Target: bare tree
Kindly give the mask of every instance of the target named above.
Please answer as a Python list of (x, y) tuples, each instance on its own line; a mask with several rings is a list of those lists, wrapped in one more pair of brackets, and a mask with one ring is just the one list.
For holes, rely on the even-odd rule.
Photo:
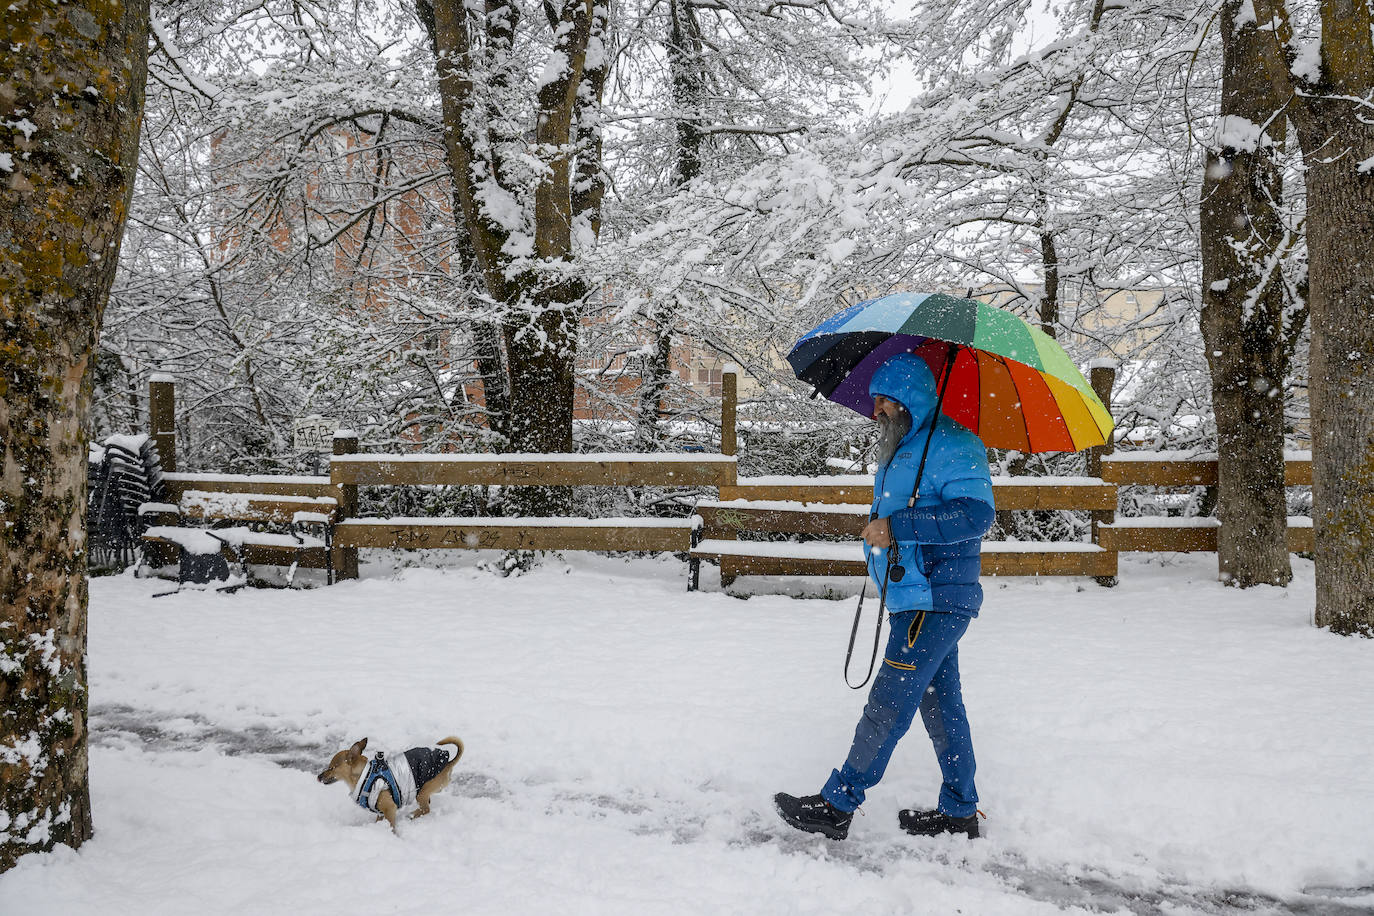
[(114, 275), (133, 183), (146, 72), (149, 12), (146, 2), (100, 5), (66, 5), (17, 0), (5, 12), (5, 36), (0, 51), (0, 223), (5, 257), (0, 260), (0, 322), (5, 328), (0, 354), (0, 597), (0, 790), (0, 871), (10, 868), (21, 855), (60, 843), (77, 846), (92, 835), (87, 749), (85, 492), (88, 418), (98, 330)]
[(1221, 580), (1240, 587), (1262, 584), (1287, 585), (1292, 576), (1287, 539), (1284, 449), (1283, 384), (1305, 313), (1288, 314), (1281, 264), (1294, 241), (1285, 228), (1280, 207), (1284, 182), (1275, 147), (1284, 141), (1286, 120), (1262, 65), (1262, 38), (1243, 0), (1226, 0), (1220, 12), (1223, 67), (1217, 136), (1207, 155), (1200, 210), (1202, 285), (1201, 326), (1210, 366), (1219, 455), (1218, 510), (1225, 522), (1219, 534), (1218, 558)]
[(1316, 8), (1284, 0), (1254, 0), (1266, 71), (1294, 127), (1304, 156), (1307, 197), (1306, 229), (1310, 269), (1309, 296), (1311, 331), (1310, 381), (1313, 451), (1313, 512), (1317, 577), (1316, 624), (1340, 633), (1374, 637), (1374, 535), (1369, 508), (1374, 504), (1374, 374), (1367, 368), (1374, 349), (1374, 324), (1369, 317), (1374, 298), (1374, 81), (1374, 41), (1369, 0), (1323, 0)]

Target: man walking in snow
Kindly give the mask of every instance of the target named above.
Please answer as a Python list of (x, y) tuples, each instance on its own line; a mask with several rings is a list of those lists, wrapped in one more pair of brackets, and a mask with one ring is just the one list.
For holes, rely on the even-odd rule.
[(919, 710), (944, 777), (937, 808), (901, 810), (898, 823), (916, 836), (955, 833), (978, 837), (973, 747), (960, 687), (957, 644), (983, 602), (979, 580), (981, 539), (994, 520), (994, 504), (985, 447), (977, 435), (937, 412), (937, 386), (925, 361), (911, 354), (898, 354), (878, 368), (868, 388), (881, 430), (871, 520), (863, 532), (869, 574), (882, 589), (885, 583), (891, 635), (845, 763), (831, 775), (819, 794), (798, 798), (781, 792), (774, 797), (779, 813), (790, 826), (844, 840), (854, 812), (881, 777), (894, 750)]

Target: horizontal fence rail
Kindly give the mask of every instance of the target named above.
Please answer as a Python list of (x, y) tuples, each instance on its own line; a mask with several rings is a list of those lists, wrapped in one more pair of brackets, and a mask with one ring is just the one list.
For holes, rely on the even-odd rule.
[[(1218, 464), (1215, 457), (1197, 456), (1176, 452), (1128, 452), (1114, 454), (1101, 459), (1101, 476), (1104, 481), (1119, 485), (1140, 485), (1170, 487), (1214, 486), (1218, 483)], [(1285, 456), (1285, 485), (1290, 486), (1310, 486), (1312, 482), (1311, 452), (1287, 452)]]
[(334, 456), (331, 460), (331, 479), (335, 484), (376, 486), (381, 485), (619, 486), (722, 486), (734, 482), (736, 461), (732, 455), (605, 453), (601, 454), (413, 455), (389, 454), (354, 454)]
[[(993, 477), (995, 503), (999, 510), (1048, 510), (1052, 509), (1111, 510), (1116, 509), (1116, 486), (1098, 478), (1086, 477)], [(874, 478), (870, 475), (837, 475), (823, 478), (776, 476), (740, 478), (735, 484), (720, 488), (721, 500), (786, 500), (806, 504), (862, 504), (866, 507), (872, 502)]]

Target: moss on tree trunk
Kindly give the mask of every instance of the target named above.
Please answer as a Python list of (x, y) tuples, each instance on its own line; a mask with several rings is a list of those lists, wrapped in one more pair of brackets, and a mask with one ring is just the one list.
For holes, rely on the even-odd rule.
[(90, 386), (98, 329), (113, 278), (133, 181), (146, 72), (148, 12), (146, 1), (73, 3), (14, 0), (5, 11), (5, 40), (0, 45), (0, 152), (0, 375), (0, 711), (0, 872), (12, 866), (21, 855), (60, 843), (77, 846), (92, 835), (87, 758), (85, 483)]

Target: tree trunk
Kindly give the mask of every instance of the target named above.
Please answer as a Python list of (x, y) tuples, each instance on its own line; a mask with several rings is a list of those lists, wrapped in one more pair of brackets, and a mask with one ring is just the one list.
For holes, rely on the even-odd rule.
[(1374, 41), (1369, 0), (1343, 0), (1320, 4), (1321, 40), (1318, 73), (1292, 71), (1296, 55), (1288, 6), (1281, 0), (1253, 0), (1264, 48), (1264, 64), (1278, 97), (1289, 99), (1288, 110), (1302, 149), (1305, 164), (1311, 336), (1309, 392), (1313, 443), (1313, 509), (1316, 569), (1316, 624), (1340, 634), (1374, 636), (1374, 514), (1374, 375), (1368, 368), (1374, 349), (1374, 269), (1374, 145), (1374, 127), (1364, 102), (1374, 91)]
[[(676, 143), (672, 181), (673, 189), (683, 189), (701, 174), (705, 136), (702, 129), (703, 111), (707, 89), (707, 79), (702, 58), (704, 42), (694, 8), (688, 0), (670, 0), (668, 7), (669, 22), (666, 48), (673, 99), (676, 111), (674, 116)], [(674, 300), (666, 304), (652, 325), (651, 348), (643, 362), (638, 410), (639, 438), (643, 449), (655, 448), (658, 443), (658, 422), (671, 376), (671, 345), (678, 309)]]
[[(574, 361), (578, 327), (576, 311), (562, 312), (547, 308), (531, 323), (508, 323), (504, 332), (508, 362), (511, 367), (508, 428), (513, 450), (518, 452), (565, 453), (574, 451), (572, 424), (575, 384)], [(505, 497), (514, 514), (524, 517), (565, 516), (570, 511), (572, 494), (568, 487), (513, 487)]]
[(1374, 128), (1353, 104), (1331, 100), (1309, 103), (1313, 122), (1303, 145), (1309, 167), (1306, 172), (1311, 321), (1310, 384), (1313, 448), (1313, 505), (1317, 583), (1316, 624), (1338, 633), (1374, 636), (1374, 468), (1374, 340), (1374, 171), (1360, 166), (1374, 158)]
[(673, 184), (675, 188), (684, 187), (701, 174), (703, 136), (702, 128), (703, 108), (706, 92), (706, 75), (703, 71), (702, 52), (703, 40), (694, 9), (688, 0), (670, 0), (668, 8), (669, 23), (666, 47), (673, 98), (677, 111), (674, 118), (677, 142), (675, 153)]
[(1057, 330), (1059, 322), (1060, 292), (1059, 258), (1053, 232), (1045, 223), (1050, 209), (1048, 199), (1043, 189), (1036, 190), (1036, 228), (1040, 246), (1043, 277), (1043, 291), (1037, 306), (1037, 315), (1040, 330), (1052, 338), (1057, 338)]
[(651, 450), (658, 445), (658, 422), (663, 410), (663, 402), (671, 374), (672, 318), (673, 313), (670, 309), (653, 324), (653, 350), (644, 358), (641, 384), (638, 422), (640, 447), (646, 450)]
[(6, 329), (0, 351), (0, 580), (0, 802), (0, 871), (10, 868), (23, 853), (50, 849), (56, 844), (78, 845), (92, 835), (87, 753), (85, 486), (88, 418), (97, 334), (115, 270), (134, 177), (146, 71), (148, 7), (144, 0), (123, 5), (54, 3), (15, 0), (5, 13), (6, 41), (0, 44), (0, 117), (8, 143), (0, 149), (0, 236), (6, 256), (0, 260), (0, 321)]
[(1288, 547), (1284, 474), (1283, 384), (1289, 365), (1280, 264), (1286, 237), (1278, 209), (1283, 183), (1275, 157), (1275, 143), (1283, 140), (1284, 121), (1263, 68), (1261, 40), (1253, 20), (1237, 22), (1244, 0), (1226, 0), (1221, 10), (1223, 73), (1218, 143), (1208, 152), (1200, 206), (1201, 247), (1203, 270), (1201, 326), (1211, 372), (1213, 405), (1218, 435), (1218, 508), (1222, 523), (1218, 546), (1219, 578), (1227, 584), (1244, 588), (1259, 584), (1288, 585), (1292, 576)]
[(509, 416), (509, 399), (507, 389), (507, 372), (502, 353), (498, 328), (486, 321), (474, 321), (472, 325), (476, 355), (476, 366), (483, 384), (484, 408), (488, 426), (496, 438), (495, 444), (498, 451), (505, 451), (509, 442), (509, 432), (507, 420)]

